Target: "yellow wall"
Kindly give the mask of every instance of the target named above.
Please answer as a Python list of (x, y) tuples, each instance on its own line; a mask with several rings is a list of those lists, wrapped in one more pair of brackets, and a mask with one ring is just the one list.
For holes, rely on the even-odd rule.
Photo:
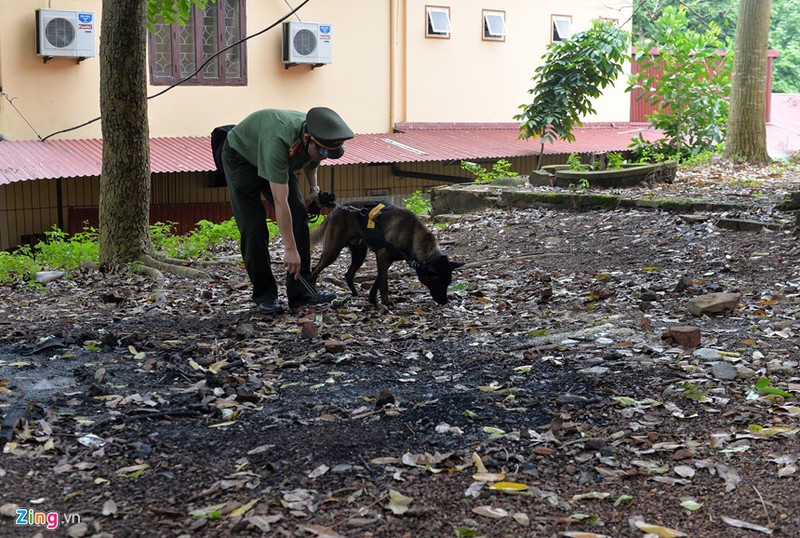
[[(572, 15), (574, 31), (586, 30), (593, 18), (606, 17), (628, 22), (631, 11), (627, 0), (524, 1), (520, 0), (453, 0), (428, 4), (450, 7), (453, 32), (450, 39), (425, 38), (425, 2), (420, 0), (331, 0), (310, 3), (297, 13), (303, 21), (326, 22), (333, 26), (333, 64), (311, 70), (307, 65), (284, 69), (280, 55), (282, 30), (278, 27), (247, 42), (247, 87), (181, 86), (149, 102), (150, 136), (205, 135), (215, 126), (237, 121), (255, 109), (269, 107), (304, 109), (322, 105), (336, 109), (357, 133), (390, 132), (395, 122), (511, 122), (519, 104), (526, 101), (531, 78), (550, 38), (550, 14)], [(99, 58), (90, 58), (79, 64), (73, 59), (57, 58), (45, 63), (35, 53), (35, 9), (40, 8), (92, 10), (100, 17), (101, 0), (1, 1), (0, 6), (0, 84), (21, 115), (4, 98), (0, 99), (0, 133), (15, 140), (33, 139), (86, 122), (99, 115)], [(255, 34), (289, 11), (282, 0), (247, 0), (247, 34)], [(622, 81), (597, 103), (598, 114), (587, 121), (627, 121), (629, 101)], [(505, 10), (508, 35), (505, 42), (481, 41), (482, 9)], [(55, 138), (95, 138), (101, 136), (98, 122)], [(149, 94), (163, 90), (165, 86), (150, 86)]]

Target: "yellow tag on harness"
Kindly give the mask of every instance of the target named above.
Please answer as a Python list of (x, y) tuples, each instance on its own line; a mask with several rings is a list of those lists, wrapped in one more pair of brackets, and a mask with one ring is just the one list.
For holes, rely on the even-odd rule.
[(374, 219), (386, 205), (379, 203), (369, 212), (367, 224), (367, 229), (374, 229), (376, 225)]

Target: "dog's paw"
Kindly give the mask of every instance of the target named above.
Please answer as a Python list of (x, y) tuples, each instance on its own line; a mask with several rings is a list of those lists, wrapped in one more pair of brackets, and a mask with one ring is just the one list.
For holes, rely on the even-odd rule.
[(387, 314), (391, 313), (390, 307), (386, 305), (381, 303), (382, 304), (374, 304), (375, 308), (378, 312), (379, 313), (384, 315)]

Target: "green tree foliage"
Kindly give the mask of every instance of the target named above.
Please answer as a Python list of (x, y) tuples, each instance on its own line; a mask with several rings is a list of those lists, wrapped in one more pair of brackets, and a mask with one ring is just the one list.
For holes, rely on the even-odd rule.
[[(708, 29), (712, 23), (719, 28), (721, 38), (733, 39), (735, 35), (739, 4), (738, 0), (634, 0), (633, 34), (640, 38), (652, 36), (655, 23), (667, 7), (676, 7), (684, 6), (687, 11), (689, 28), (698, 32), (703, 32)], [(800, 23), (800, 0), (772, 0), (769, 48), (778, 51), (779, 57), (775, 59), (773, 70), (773, 91), (784, 93), (800, 93), (800, 42), (796, 36)]]
[(735, 33), (739, 1), (735, 0), (635, 0), (632, 24), (635, 38), (640, 40), (645, 38), (652, 37), (656, 29), (656, 22), (668, 7), (678, 8), (683, 7), (687, 14), (687, 25), (691, 30), (701, 33), (713, 27), (719, 29), (721, 36), (733, 39)]
[(171, 24), (176, 22), (182, 25), (188, 20), (191, 9), (194, 5), (204, 8), (209, 4), (213, 4), (216, 0), (148, 0), (147, 12), (148, 22), (151, 24), (158, 23)]
[(550, 44), (543, 58), (543, 64), (535, 69), (532, 87), (528, 92), (534, 97), (531, 103), (520, 105), (521, 113), (513, 117), (520, 122), (520, 138), (533, 138), (541, 140), (543, 149), (545, 142), (560, 139), (574, 141), (573, 128), (580, 125), (583, 117), (596, 113), (592, 99), (602, 96), (602, 89), (615, 82), (622, 72), (624, 62), (628, 55), (628, 33), (606, 22), (595, 21), (589, 30), (574, 34), (570, 39)]
[(781, 93), (800, 93), (800, 42), (797, 38), (797, 33), (800, 28), (800, 0), (772, 0), (772, 13), (770, 31), (770, 48), (778, 51), (780, 55), (774, 62), (773, 71), (773, 91)]
[[(685, 9), (667, 7), (653, 26), (650, 37), (637, 41), (635, 56), (644, 69), (631, 77), (631, 89), (642, 89), (642, 97), (656, 109), (648, 118), (654, 127), (663, 131), (668, 148), (661, 148), (661, 152), (680, 158), (686, 158), (717, 147), (725, 138), (725, 126), (728, 116), (728, 97), (730, 93), (732, 61), (729, 42), (721, 40), (713, 22), (705, 32), (692, 31)], [(663, 75), (649, 74), (647, 70), (655, 66)], [(658, 56), (650, 54), (651, 49), (658, 49)]]

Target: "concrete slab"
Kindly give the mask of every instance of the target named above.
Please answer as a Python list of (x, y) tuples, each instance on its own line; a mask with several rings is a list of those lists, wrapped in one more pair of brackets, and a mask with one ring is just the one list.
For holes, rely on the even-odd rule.
[(771, 121), (766, 125), (768, 152), (771, 157), (777, 159), (786, 158), (791, 154), (800, 152), (800, 94), (785, 94), (773, 93), (771, 97)]

